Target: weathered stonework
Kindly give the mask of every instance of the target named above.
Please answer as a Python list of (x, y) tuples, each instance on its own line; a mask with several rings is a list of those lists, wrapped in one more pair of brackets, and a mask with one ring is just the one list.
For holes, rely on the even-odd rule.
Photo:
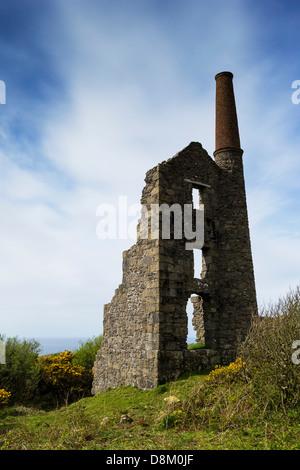
[(200, 296), (194, 296), (190, 298), (193, 305), (193, 314), (192, 323), (194, 330), (196, 333), (196, 342), (198, 343), (205, 344), (205, 329), (204, 325), (203, 308), (203, 298)]
[[(202, 248), (202, 272), (194, 277), (193, 250), (187, 250), (183, 218), (182, 223), (183, 238), (174, 238), (174, 221), (171, 216), (171, 235), (169, 239), (163, 238), (160, 225), (158, 238), (143, 238), (139, 225), (137, 243), (123, 254), (123, 279), (110, 303), (104, 306), (103, 335), (102, 346), (96, 357), (94, 368), (93, 394), (117, 385), (133, 385), (143, 389), (151, 389), (162, 383), (173, 379), (182, 372), (210, 368), (219, 363), (228, 363), (235, 359), (238, 345), (245, 337), (251, 322), (252, 315), (256, 313), (256, 298), (243, 173), (242, 150), (236, 147), (239, 141), (233, 131), (235, 145), (216, 150), (213, 160), (198, 142), (193, 142), (172, 158), (159, 164), (147, 172), (141, 202), (150, 213), (152, 205), (179, 205), (183, 213), (185, 204), (192, 204), (192, 188), (199, 190), (199, 202), (204, 205), (204, 244)], [(187, 350), (187, 303), (191, 295), (194, 308), (193, 324), (197, 335), (197, 341), (205, 343), (205, 349)], [(223, 78), (228, 81), (227, 71)]]

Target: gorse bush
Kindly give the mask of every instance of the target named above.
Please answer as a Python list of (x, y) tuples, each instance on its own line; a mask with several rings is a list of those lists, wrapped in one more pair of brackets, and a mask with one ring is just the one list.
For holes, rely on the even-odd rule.
[(44, 396), (50, 393), (53, 399), (59, 403), (66, 401), (70, 402), (75, 401), (85, 396), (90, 396), (91, 392), (93, 377), (92, 369), (94, 364), (96, 354), (101, 347), (102, 341), (102, 335), (92, 338), (80, 343), (80, 347), (73, 352), (69, 351), (53, 355), (43, 356), (39, 359), (40, 371), (41, 378), (40, 387), (41, 392)]
[(1, 389), (0, 390), (0, 406), (7, 405), (9, 402), (10, 396), (11, 398), (11, 393), (6, 391), (7, 390)]
[(231, 363), (227, 366), (222, 366), (222, 367), (217, 365), (209, 374), (205, 379), (205, 381), (209, 381), (215, 384), (219, 382), (221, 383), (225, 380), (230, 382), (235, 380), (239, 380), (241, 377), (241, 370), (245, 367), (246, 363), (239, 357), (236, 361)]
[(66, 352), (55, 355), (42, 356), (39, 361), (40, 367), (41, 380), (46, 386), (46, 390), (51, 391), (57, 401), (68, 400), (72, 400), (80, 398), (85, 394), (89, 394), (92, 377), (92, 372), (89, 370), (79, 365), (74, 364), (73, 362), (75, 355), (70, 351), (64, 351)]
[[(101, 346), (102, 336), (91, 338), (84, 343), (73, 353), (69, 351), (40, 357), (41, 345), (35, 340), (21, 340), (17, 337), (5, 339), (4, 335), (0, 335), (0, 340), (5, 343), (6, 363), (0, 365), (0, 389), (9, 393), (9, 404), (47, 403), (48, 407), (66, 400), (73, 401), (85, 396), (90, 395), (93, 377), (92, 370), (96, 354)], [(2, 392), (2, 403), (7, 396)]]

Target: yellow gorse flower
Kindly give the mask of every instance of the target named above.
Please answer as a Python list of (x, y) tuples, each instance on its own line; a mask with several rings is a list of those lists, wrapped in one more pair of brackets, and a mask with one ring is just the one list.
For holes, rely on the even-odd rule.
[(11, 396), (11, 392), (9, 392), (3, 389), (0, 389), (0, 405), (4, 405), (8, 404), (9, 400)]
[(217, 365), (214, 370), (211, 371), (209, 375), (204, 379), (207, 381), (211, 381), (214, 379), (219, 378), (217, 377), (224, 378), (222, 377), (232, 378), (241, 370), (244, 365), (245, 367), (245, 362), (243, 362), (241, 358), (237, 358), (236, 361), (231, 363), (227, 366), (222, 366), (222, 367)]
[(70, 351), (66, 351), (54, 356), (50, 355), (41, 357), (41, 371), (43, 380), (48, 384), (54, 386), (57, 391), (63, 394), (71, 391), (75, 391), (79, 392), (83, 391), (84, 382), (88, 371), (82, 366), (71, 363), (75, 355)]

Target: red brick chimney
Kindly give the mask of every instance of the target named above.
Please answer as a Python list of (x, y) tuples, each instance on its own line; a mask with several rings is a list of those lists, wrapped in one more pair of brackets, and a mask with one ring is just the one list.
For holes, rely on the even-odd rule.
[(232, 79), (233, 79), (233, 73), (226, 71), (219, 73), (215, 76), (216, 84), (216, 117), (215, 140), (215, 150), (214, 155), (221, 151), (235, 149), (240, 149), (240, 142), (238, 124), (235, 101)]

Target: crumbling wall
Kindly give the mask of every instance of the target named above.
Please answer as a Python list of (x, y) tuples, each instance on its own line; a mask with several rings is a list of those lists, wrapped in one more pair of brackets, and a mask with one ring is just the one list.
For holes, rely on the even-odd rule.
[[(103, 344), (95, 360), (93, 393), (120, 385), (135, 385), (140, 388), (149, 389), (177, 377), (180, 373), (195, 369), (208, 369), (219, 363), (234, 360), (238, 345), (246, 335), (256, 304), (256, 300), (248, 224), (241, 152), (225, 156), (221, 154), (214, 161), (198, 143), (194, 142), (170, 159), (161, 163), (147, 173), (141, 202), (150, 214), (152, 204), (171, 209), (175, 203), (184, 211), (184, 204), (192, 204), (192, 188), (198, 189), (200, 203), (204, 205), (204, 243), (202, 249), (203, 259), (202, 272), (194, 278), (193, 251), (186, 249), (186, 243), (191, 241), (185, 236), (184, 221), (182, 216), (182, 238), (175, 238), (175, 220), (171, 213), (170, 237), (163, 237), (160, 224), (157, 238), (139, 238), (136, 244), (123, 254), (123, 279), (112, 300), (104, 309)], [(194, 303), (194, 324), (199, 341), (204, 339), (206, 349), (187, 350), (187, 301), (193, 294), (197, 297)]]
[[(159, 253), (158, 248), (159, 240), (139, 239), (136, 244), (123, 253), (123, 276), (122, 281), (110, 303), (104, 306), (103, 331), (103, 341), (102, 346), (96, 357), (94, 368), (94, 379), (92, 392), (97, 393), (109, 387), (114, 387), (118, 385), (134, 385), (140, 388), (153, 388), (157, 382), (157, 356), (159, 348), (159, 279), (157, 275), (159, 267)], [(156, 168), (147, 173), (145, 186), (142, 197), (142, 203), (150, 210), (151, 204), (158, 203), (158, 169)]]
[(160, 231), (158, 239), (151, 239), (149, 226), (149, 237), (144, 239), (139, 238), (136, 244), (123, 254), (123, 279), (111, 302), (104, 307), (103, 333), (102, 347), (97, 355), (94, 367), (93, 393), (118, 385), (135, 385), (141, 388), (152, 388), (161, 383), (176, 377), (179, 373), (192, 368), (205, 368), (213, 366), (219, 357), (213, 350), (191, 352), (187, 350), (187, 322), (186, 305), (191, 293), (208, 292), (208, 286), (199, 279), (194, 280), (193, 251), (186, 249), (186, 242), (191, 241), (184, 237), (184, 204), (192, 204), (192, 184), (185, 179), (195, 179), (205, 184), (215, 184), (216, 172), (215, 164), (199, 143), (191, 143), (188, 147), (174, 157), (162, 163), (147, 173), (141, 203), (146, 206), (150, 215), (152, 203), (161, 207), (163, 203), (170, 207), (174, 204), (179, 204), (182, 209), (182, 239), (174, 239), (174, 224), (171, 223), (170, 239), (162, 239)]

